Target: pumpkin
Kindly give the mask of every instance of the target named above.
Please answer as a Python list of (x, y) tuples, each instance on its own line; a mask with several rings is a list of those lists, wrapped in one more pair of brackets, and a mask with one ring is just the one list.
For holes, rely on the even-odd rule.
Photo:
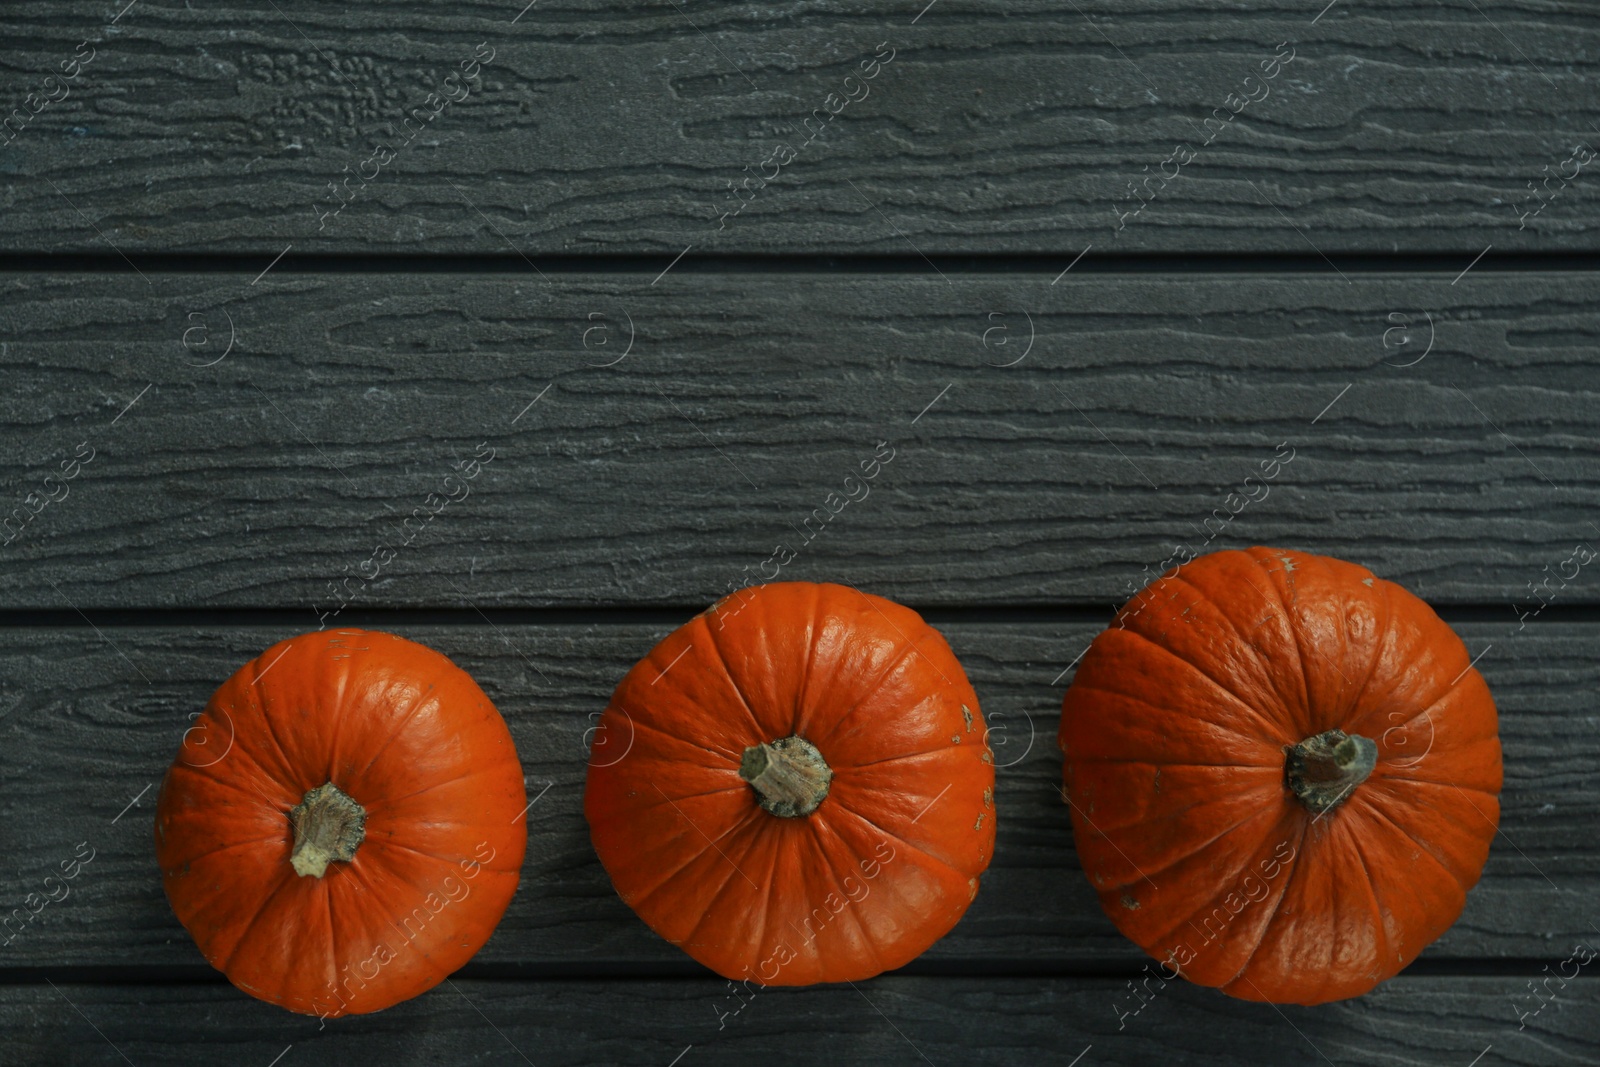
[(349, 629), (305, 634), (277, 643), (224, 681), (185, 736), (163, 783), (156, 811), (155, 844), (169, 902), (207, 960), (246, 993), (296, 1012), (329, 1017), (377, 1011), (430, 989), (471, 958), (490, 936), (516, 889), (526, 846), (524, 779), (510, 733), (496, 708), (469, 676), (442, 654), (394, 635)]
[(1081, 866), (1117, 928), (1176, 975), (1247, 1000), (1310, 1005), (1360, 995), (1400, 971), (1455, 921), (1480, 874), (1497, 827), (1502, 770), (1494, 701), (1459, 638), (1421, 599), (1357, 565), (1306, 553), (1259, 547), (1206, 555), (1166, 573), (1130, 600), (1086, 652), (1063, 702), (1059, 739), (1064, 753), (1064, 780)]
[(951, 929), (970, 905), (994, 849), (993, 760), (975, 693), (945, 640), (913, 611), (886, 599), (839, 585), (787, 581), (745, 589), (723, 599), (660, 641), (618, 684), (595, 732), (584, 803), (594, 846), (620, 897), (658, 934), (725, 978), (788, 986), (864, 979), (907, 963)]

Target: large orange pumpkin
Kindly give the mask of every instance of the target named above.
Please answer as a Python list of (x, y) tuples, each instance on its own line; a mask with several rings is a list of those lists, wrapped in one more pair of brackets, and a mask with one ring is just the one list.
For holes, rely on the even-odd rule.
[(1169, 572), (1135, 596), (1090, 647), (1063, 702), (1061, 729), (1065, 783), (1080, 861), (1105, 910), (1122, 932), (1178, 975), (1244, 999), (1311, 1004), (1360, 995), (1401, 970), (1455, 921), (1480, 874), (1497, 827), (1502, 771), (1495, 705), (1459, 638), (1421, 599), (1356, 565), (1305, 553), (1260, 547), (1209, 554)]
[(976, 696), (945, 640), (910, 608), (840, 585), (793, 582), (766, 585), (732, 594), (663, 639), (617, 686), (595, 736), (584, 806), (596, 849), (620, 896), (658, 933), (722, 976), (770, 986), (863, 979), (911, 961), (953, 926), (970, 905), (994, 850), (993, 762)]
[(468, 675), (440, 653), (390, 634), (347, 629), (310, 633), (280, 642), (242, 667), (218, 689), (183, 741), (163, 783), (155, 823), (156, 852), (172, 907), (207, 959), (243, 991), (292, 1011), (329, 1017), (376, 1011), (429, 990), (465, 962), (487, 941), (516, 889), (526, 846), (524, 779), (509, 731), (495, 707)]

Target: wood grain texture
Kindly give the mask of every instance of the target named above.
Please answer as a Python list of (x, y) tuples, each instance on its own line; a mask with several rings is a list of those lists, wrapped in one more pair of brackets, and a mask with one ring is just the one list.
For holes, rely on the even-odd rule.
[[(668, 275), (653, 286), (641, 276), (269, 274), (265, 276), (5, 276), (2, 517), (37, 493), (60, 492), (0, 553), (0, 596), (7, 607), (278, 606), (328, 613), (343, 599), (356, 606), (696, 604), (774, 572), (774, 545), (797, 552), (781, 576), (844, 581), (914, 604), (1120, 604), (1184, 544), (1194, 550), (1277, 544), (1356, 560), (1432, 601), (1533, 606), (1530, 585), (1554, 576), (1577, 542), (1599, 538), (1600, 490), (1600, 279), (1588, 274), (1473, 273), (1458, 282), (1431, 276), (1069, 275), (1059, 285), (984, 275)], [(1592, 567), (1543, 599), (1595, 604), (1600, 592)], [(858, 502), (843, 501), (880, 442), (896, 451)], [(496, 456), (466, 488), (445, 479), (483, 443)], [(95, 458), (65, 487), (42, 482), (82, 444)], [(1244, 480), (1291, 454), (1265, 486)]]
[[(93, 965), (200, 965), (204, 962), (165, 901), (153, 856), (151, 821), (156, 791), (184, 731), (222, 678), (288, 632), (263, 628), (110, 627), (98, 634), (87, 628), (5, 631), (0, 646), (0, 697), (11, 710), (0, 722), (0, 823), (7, 837), (0, 904), (12, 909), (84, 841), (96, 852), (64, 901), (50, 905), (0, 952), (0, 966)], [(673, 627), (617, 624), (590, 626), (411, 626), (403, 635), (441, 650), (474, 676), (508, 719), (528, 776), (530, 844), (521, 887), (501, 925), (475, 962), (541, 966), (689, 963), (686, 957), (652, 933), (617, 897), (594, 854), (581, 809), (589, 736), (616, 680)], [(1535, 622), (1513, 639), (1496, 626), (1463, 623), (1458, 629), (1478, 660), (1500, 707), (1506, 772), (1500, 836), (1461, 919), (1423, 958), (1543, 958), (1594, 935), (1600, 867), (1591, 829), (1600, 818), (1600, 741), (1592, 695), (1600, 681), (1600, 625)], [(1098, 629), (1081, 625), (976, 623), (943, 626), (981, 700), (996, 754), (998, 836), (995, 859), (966, 918), (923, 958), (961, 969), (1106, 961), (1139, 966), (1143, 955), (1113, 928), (1076, 864), (1068, 819), (1059, 796), (1060, 756), (1055, 739), (1065, 669)]]
[[(1322, 5), (1301, 0), (1253, 0), (1224, 10), (1198, 0), (918, 4), (872, 10), (835, 0), (809, 5), (543, 3), (520, 17), (517, 2), (351, 6), (143, 1), (112, 24), (115, 7), (83, 1), (10, 6), (0, 15), (2, 114), (29, 115), (28, 97), (90, 40), (94, 59), (0, 151), (0, 246), (17, 251), (1103, 251), (1595, 249), (1600, 221), (1591, 172), (1560, 191), (1523, 229), (1531, 182), (1571, 172), (1574, 145), (1594, 142), (1600, 101), (1600, 17), (1591, 4), (1504, 0)], [(1230, 94), (1261, 96), (1257, 78), (1283, 41), (1295, 58), (1264, 86), (1269, 94), (1231, 118)], [(444, 85), (481, 42), (494, 51), (464, 97)], [(408, 134), (400, 123), (435, 92), (461, 100)], [(863, 90), (844, 81), (882, 45), (894, 51)], [(1134, 181), (1156, 199), (1119, 228)], [(801, 125), (855, 93), (817, 137)], [(763, 173), (771, 182), (736, 195), (731, 184)], [(1229, 119), (1219, 133), (1202, 125), (1214, 113)]]
[(457, 981), (380, 1014), (335, 1020), (319, 1033), (317, 1019), (295, 1017), (224, 986), (110, 986), (70, 984), (0, 987), (0, 1063), (105, 1064), (215, 1064), (221, 1049), (230, 1064), (350, 1063), (380, 1062), (401, 1067), (434, 1063), (744, 1065), (782, 1051), (783, 1062), (894, 1065), (950, 1064), (1143, 1065), (1155, 1063), (1200, 1067), (1246, 1064), (1322, 1063), (1406, 1067), (1468, 1063), (1554, 1067), (1592, 1063), (1600, 1051), (1600, 981), (1574, 981), (1519, 1032), (1515, 996), (1526, 982), (1519, 978), (1400, 978), (1359, 999), (1310, 1009), (1246, 1003), (1177, 982), (1161, 991), (1138, 1015), (1119, 1020), (1119, 1005), (1131, 997), (1122, 982), (1084, 979), (932, 979), (900, 976), (844, 986), (765, 990), (738, 1001), (722, 981)]

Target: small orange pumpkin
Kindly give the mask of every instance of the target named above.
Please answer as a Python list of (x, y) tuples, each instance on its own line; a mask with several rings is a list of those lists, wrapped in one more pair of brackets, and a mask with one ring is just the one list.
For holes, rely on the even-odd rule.
[(329, 1017), (377, 1011), (430, 989), (471, 958), (490, 936), (517, 887), (526, 846), (524, 779), (511, 736), (497, 709), (468, 675), (440, 653), (390, 634), (349, 629), (309, 633), (280, 642), (238, 670), (213, 695), (165, 776), (156, 812), (156, 850), (170, 904), (209, 962), (246, 993), (292, 1011)]
[(976, 696), (944, 639), (909, 608), (840, 585), (793, 582), (766, 585), (732, 594), (663, 639), (618, 685), (596, 733), (584, 804), (594, 845), (619, 894), (659, 934), (722, 976), (778, 986), (858, 980), (904, 965), (946, 933), (967, 910), (994, 850), (993, 762)]
[(1064, 699), (1060, 731), (1065, 783), (1080, 861), (1108, 916), (1134, 943), (1189, 980), (1244, 999), (1309, 1005), (1360, 995), (1400, 971), (1455, 921), (1480, 874), (1497, 828), (1502, 771), (1495, 705), (1459, 638), (1420, 598), (1352, 563), (1304, 553), (1260, 547), (1209, 554), (1167, 573), (1136, 595), (1090, 646)]

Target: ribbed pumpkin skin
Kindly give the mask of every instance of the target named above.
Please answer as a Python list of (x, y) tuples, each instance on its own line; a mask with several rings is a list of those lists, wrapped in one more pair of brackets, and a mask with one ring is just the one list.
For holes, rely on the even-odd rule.
[[(309, 633), (278, 643), (238, 670), (218, 689), (184, 740), (163, 782), (155, 820), (156, 850), (170, 904), (208, 961), (245, 992), (293, 1011), (330, 1017), (376, 1011), (424, 992), (465, 963), (490, 936), (516, 889), (526, 846), (524, 780), (508, 728), (488, 698), (466, 673), (434, 650), (389, 634), (348, 629)], [(294, 837), (287, 813), (312, 789), (330, 781), (366, 808), (365, 838), (349, 862), (333, 862), (322, 878), (298, 875), (288, 862)]]
[[(968, 908), (994, 850), (994, 768), (976, 696), (944, 639), (905, 606), (843, 586), (795, 582), (761, 586), (732, 595), (663, 639), (618, 685), (599, 725), (584, 803), (594, 845), (619, 894), (656, 932), (723, 976), (779, 986), (864, 979), (912, 960), (951, 928)], [(796, 735), (814, 743), (834, 772), (830, 793), (812, 814), (789, 819), (766, 812), (738, 772), (745, 749)]]
[[(1086, 653), (1063, 703), (1064, 778), (1080, 861), (1107, 914), (1126, 936), (1190, 980), (1244, 999), (1309, 1005), (1360, 995), (1400, 971), (1456, 920), (1481, 871), (1498, 823), (1502, 768), (1495, 705), (1461, 640), (1422, 600), (1354, 564), (1300, 552), (1258, 547), (1206, 555), (1160, 578), (1132, 599)], [(1336, 727), (1379, 743), (1376, 770), (1333, 809), (1315, 817), (1285, 783), (1285, 748)]]

